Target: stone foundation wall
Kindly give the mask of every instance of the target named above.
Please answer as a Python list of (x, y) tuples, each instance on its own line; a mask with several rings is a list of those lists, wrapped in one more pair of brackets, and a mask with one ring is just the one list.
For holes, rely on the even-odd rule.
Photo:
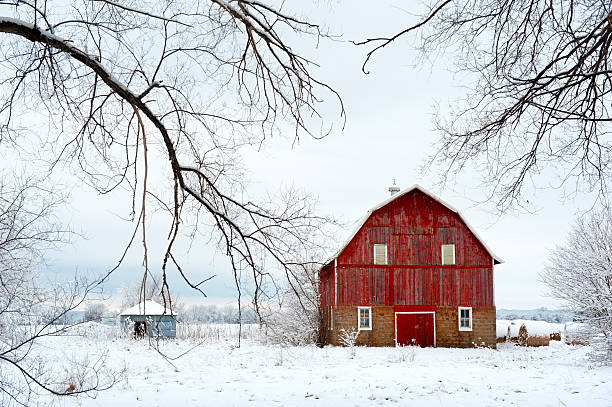
[(458, 324), (458, 306), (436, 306), (435, 313), (436, 335), (436, 347), (457, 347), (470, 348), (476, 346), (486, 346), (496, 348), (496, 306), (476, 306), (472, 307), (472, 331), (459, 331)]
[[(472, 331), (459, 331), (458, 324), (458, 306), (435, 306), (436, 347), (455, 347), (470, 348), (476, 346), (496, 347), (496, 306), (472, 306)], [(357, 340), (357, 346), (395, 346), (395, 314), (393, 306), (372, 306), (372, 330), (361, 330)], [(341, 346), (340, 337), (341, 329), (357, 329), (357, 320), (358, 310), (357, 306), (336, 306), (332, 308), (333, 318), (333, 329), (329, 331), (328, 326), (330, 320), (328, 310), (324, 314), (323, 321), (324, 333), (323, 337), (326, 344)]]
[[(395, 333), (394, 308), (391, 306), (372, 306), (372, 330), (361, 330), (357, 339), (357, 345), (362, 346), (395, 346)], [(358, 310), (357, 306), (335, 306), (333, 309), (333, 330), (327, 332), (327, 343), (335, 345), (341, 345), (340, 338), (341, 329), (349, 330), (353, 328), (357, 330), (358, 316)]]

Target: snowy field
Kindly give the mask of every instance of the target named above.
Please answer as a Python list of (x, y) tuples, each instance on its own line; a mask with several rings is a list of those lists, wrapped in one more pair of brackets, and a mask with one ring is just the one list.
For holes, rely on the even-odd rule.
[(59, 368), (66, 359), (74, 360), (85, 354), (94, 355), (107, 354), (110, 365), (116, 369), (125, 369), (126, 378), (110, 390), (99, 394), (96, 398), (63, 398), (59, 405), (70, 406), (162, 406), (167, 407), (202, 406), (362, 406), (398, 405), (403, 406), (612, 406), (612, 367), (590, 366), (587, 357), (588, 347), (566, 345), (559, 342), (551, 342), (552, 347), (522, 348), (503, 343), (498, 350), (483, 349), (357, 348), (355, 358), (351, 358), (348, 348), (284, 347), (260, 344), (254, 340), (244, 340), (240, 348), (235, 347), (236, 341), (232, 339), (214, 340), (212, 336), (193, 349), (198, 342), (184, 339), (163, 342), (160, 349), (170, 357), (177, 356), (193, 348), (190, 352), (170, 362), (161, 357), (147, 342), (114, 337), (110, 331), (85, 329), (86, 336), (46, 338), (39, 348), (53, 359), (53, 366)]

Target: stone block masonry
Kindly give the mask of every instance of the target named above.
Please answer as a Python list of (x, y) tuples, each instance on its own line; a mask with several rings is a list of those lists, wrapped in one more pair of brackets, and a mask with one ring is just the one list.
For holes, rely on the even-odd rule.
[[(395, 333), (394, 310), (392, 306), (372, 306), (372, 330), (361, 330), (357, 339), (357, 346), (395, 346)], [(358, 328), (358, 308), (355, 306), (337, 306), (333, 308), (333, 330), (329, 331), (328, 336), (328, 343), (335, 345), (342, 345), (340, 341), (341, 329), (349, 330)]]
[(470, 348), (478, 346), (496, 347), (496, 306), (476, 306), (472, 307), (472, 331), (459, 331), (458, 322), (458, 306), (436, 306), (435, 312), (436, 336), (436, 347), (455, 347)]
[[(436, 347), (455, 347), (470, 348), (478, 346), (496, 347), (496, 306), (472, 306), (472, 331), (459, 331), (458, 322), (458, 306), (435, 306), (435, 315)], [(395, 346), (395, 312), (393, 306), (372, 306), (372, 330), (361, 330), (357, 339), (357, 346)], [(330, 321), (329, 316), (325, 316), (326, 343), (341, 346), (340, 335), (342, 329), (350, 330), (358, 327), (358, 306), (336, 306), (331, 309), (333, 313), (333, 330), (328, 330), (327, 321)]]

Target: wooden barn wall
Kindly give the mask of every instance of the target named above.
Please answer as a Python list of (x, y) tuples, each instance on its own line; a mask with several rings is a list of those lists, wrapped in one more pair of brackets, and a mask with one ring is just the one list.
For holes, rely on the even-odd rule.
[[(400, 197), (384, 207), (374, 212), (343, 251), (337, 258), (338, 288), (338, 305), (493, 305), (492, 259), (483, 246), (469, 230), (459, 216), (428, 196), (417, 190)], [(388, 265), (373, 265), (373, 244), (387, 244)], [(455, 244), (455, 265), (441, 266), (441, 248), (443, 244)], [(330, 289), (333, 301), (334, 283), (332, 262)], [(330, 295), (326, 291), (325, 298)]]
[(493, 291), (492, 268), (465, 268), (461, 269), (445, 268), (415, 268), (398, 266), (394, 267), (366, 266), (338, 267), (338, 305), (493, 305)]
[(382, 208), (374, 212), (347, 246), (338, 257), (338, 264), (353, 265), (373, 264), (373, 244), (388, 244), (388, 265), (432, 265), (441, 264), (441, 244), (456, 244), (456, 265), (492, 265), (491, 256), (458, 216), (447, 208), (419, 191), (414, 191), (399, 198)]
[(334, 299), (335, 292), (334, 269), (333, 261), (322, 268), (319, 274), (319, 283), (320, 303), (322, 307), (326, 307), (334, 305), (335, 297)]

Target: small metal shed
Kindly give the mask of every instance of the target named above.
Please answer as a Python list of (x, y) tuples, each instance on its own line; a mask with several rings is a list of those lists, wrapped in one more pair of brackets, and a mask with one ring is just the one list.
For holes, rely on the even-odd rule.
[(119, 322), (122, 329), (127, 332), (132, 333), (135, 338), (147, 336), (166, 338), (174, 338), (176, 335), (176, 315), (171, 310), (156, 302), (151, 300), (147, 300), (127, 309), (120, 313), (119, 318)]

